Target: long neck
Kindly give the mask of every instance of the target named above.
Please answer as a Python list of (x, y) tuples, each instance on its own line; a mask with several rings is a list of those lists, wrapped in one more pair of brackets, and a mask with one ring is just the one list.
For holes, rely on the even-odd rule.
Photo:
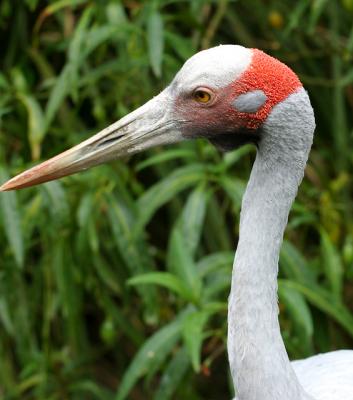
[[(279, 253), (288, 216), (289, 211), (303, 176), (304, 170), (311, 144), (314, 124), (311, 106), (305, 91), (301, 90), (288, 98), (284, 104), (276, 106), (266, 124), (242, 205), (239, 241), (234, 263), (231, 292), (229, 300), (228, 329), (228, 348), (231, 370), (238, 400), (298, 400), (309, 399), (302, 388), (290, 364), (280, 333), (278, 318), (277, 291), (277, 277)], [(306, 112), (300, 125), (296, 124), (299, 111)]]

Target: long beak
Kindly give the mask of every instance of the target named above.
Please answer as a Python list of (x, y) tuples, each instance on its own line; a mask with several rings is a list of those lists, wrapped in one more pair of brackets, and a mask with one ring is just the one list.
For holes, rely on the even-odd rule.
[(183, 139), (179, 129), (181, 121), (177, 121), (170, 118), (168, 94), (166, 90), (139, 108), (85, 141), (74, 147), (10, 179), (0, 187), (0, 191), (5, 191), (23, 188), (63, 177), (115, 159), (125, 155), (133, 154), (157, 145), (175, 143)]

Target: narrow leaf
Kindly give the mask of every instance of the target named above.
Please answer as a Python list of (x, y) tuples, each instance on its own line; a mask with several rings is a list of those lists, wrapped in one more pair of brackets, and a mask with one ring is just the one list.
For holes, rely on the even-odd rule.
[(18, 97), (25, 107), (27, 111), (28, 119), (28, 136), (31, 149), (32, 160), (37, 160), (40, 158), (41, 148), (41, 144), (43, 139), (46, 132), (46, 128), (44, 114), (40, 105), (38, 101), (32, 96), (24, 93), (19, 93)]
[(205, 288), (203, 294), (203, 300), (210, 300), (219, 297), (219, 293), (229, 292), (230, 287), (231, 283), (231, 272), (224, 269), (209, 275), (205, 284)]
[(286, 281), (281, 281), (278, 287), (278, 291), (280, 299), (284, 303), (288, 310), (293, 320), (296, 324), (298, 333), (309, 343), (313, 334), (313, 323), (311, 313), (309, 308), (302, 294), (288, 285)]
[(175, 228), (172, 233), (169, 245), (168, 254), (168, 266), (171, 271), (180, 277), (187, 286), (193, 297), (197, 302), (201, 293), (202, 282), (197, 270), (194, 262), (188, 248), (182, 235), (180, 231)]
[(163, 152), (156, 154), (137, 164), (136, 170), (139, 171), (151, 166), (175, 159), (190, 159), (195, 158), (195, 152), (190, 149), (178, 148), (177, 149), (163, 150)]
[(157, 10), (153, 10), (150, 14), (148, 18), (147, 25), (147, 31), (148, 51), (150, 64), (154, 73), (157, 77), (161, 77), (162, 55), (163, 55), (164, 41), (163, 22), (161, 14)]
[(139, 350), (124, 375), (116, 396), (116, 400), (125, 400), (137, 380), (147, 373), (152, 366), (157, 363), (160, 365), (168, 355), (174, 346), (180, 336), (181, 326), (181, 319), (178, 318), (162, 328), (150, 337)]
[(208, 255), (201, 259), (197, 264), (197, 268), (201, 277), (207, 276), (209, 274), (215, 271), (218, 271), (223, 268), (227, 268), (229, 272), (231, 272), (234, 258), (234, 252), (228, 251), (226, 252), (219, 252)]
[[(20, 222), (20, 217), (18, 209), (17, 200), (17, 196), (16, 192), (2, 192), (0, 195), (0, 204), (2, 216), (3, 225), (5, 232), (7, 238), (9, 242), (17, 264), (21, 269), (23, 267), (24, 259), (24, 254), (23, 235)], [(0, 166), (0, 179), (2, 183), (8, 180), (8, 175), (4, 168)]]
[(49, 127), (50, 124), (55, 116), (55, 115), (62, 103), (65, 97), (66, 97), (70, 90), (72, 82), (72, 66), (68, 63), (63, 69), (60, 75), (57, 79), (55, 84), (51, 91), (45, 112), (45, 119), (46, 127)]
[(65, 97), (71, 92), (75, 98), (78, 81), (78, 72), (80, 65), (81, 59), (84, 49), (85, 34), (92, 15), (93, 7), (87, 7), (83, 13), (78, 24), (68, 50), (68, 62), (64, 67), (53, 88), (52, 88), (46, 109), (45, 118), (46, 126), (49, 126), (62, 103)]
[(189, 366), (189, 358), (185, 348), (181, 348), (175, 355), (171, 360), (165, 369), (162, 376), (160, 380), (160, 384), (158, 388), (154, 397), (154, 400), (167, 400), (171, 399), (173, 395), (181, 384), (182, 379), (186, 373)]
[(230, 168), (232, 166), (236, 163), (246, 155), (254, 151), (254, 147), (251, 145), (245, 145), (233, 151), (226, 153), (225, 154), (223, 159), (222, 164), (224, 164), (226, 168)]
[(169, 31), (166, 31), (165, 34), (166, 41), (168, 42), (173, 49), (179, 56), (182, 60), (185, 60), (192, 56), (196, 51), (195, 47), (192, 42), (185, 37), (181, 35), (173, 33)]
[[(132, 235), (135, 220), (134, 209), (129, 208), (119, 196), (107, 195), (108, 205), (107, 209), (112, 232), (113, 234), (113, 239), (121, 257), (130, 276), (133, 276), (147, 272), (154, 268), (154, 262), (149, 253), (148, 247), (142, 234)], [(136, 287), (142, 297), (146, 305), (151, 321), (156, 318), (158, 305), (156, 298), (155, 287)]]
[(186, 245), (188, 248), (191, 255), (194, 255), (200, 240), (205, 214), (208, 197), (208, 194), (204, 186), (205, 185), (200, 185), (192, 192), (188, 198), (183, 210), (181, 218), (179, 222), (180, 231), (181, 231)]
[(226, 175), (222, 176), (222, 177), (219, 182), (220, 184), (231, 200), (233, 204), (233, 206), (236, 212), (238, 212), (241, 206), (242, 198), (245, 191), (246, 186), (245, 182), (241, 181), (240, 179), (232, 178)]
[[(353, 338), (353, 317), (348, 308), (341, 303), (337, 303), (334, 299), (330, 294), (330, 293), (318, 287), (312, 288), (301, 283), (285, 280), (285, 284), (289, 287), (293, 288), (303, 294), (308, 300), (311, 303), (325, 313), (329, 315), (341, 325)], [(280, 279), (278, 284), (284, 284)]]
[(136, 231), (140, 230), (146, 225), (157, 210), (180, 192), (193, 185), (200, 182), (205, 176), (205, 169), (203, 165), (199, 164), (192, 164), (178, 169), (150, 188), (140, 197), (137, 203), (139, 214), (139, 220), (137, 225), (135, 228)]
[(310, 16), (309, 17), (308, 31), (309, 33), (313, 33), (319, 19), (328, 3), (328, 0), (314, 0), (312, 3)]
[(343, 269), (340, 257), (332, 243), (327, 233), (323, 230), (320, 231), (321, 239), (321, 251), (323, 264), (325, 271), (326, 276), (330, 284), (331, 289), (333, 294), (337, 300), (341, 300), (342, 291)]
[(180, 295), (184, 299), (188, 301), (193, 301), (193, 297), (191, 292), (181, 279), (174, 275), (170, 273), (166, 272), (153, 272), (136, 276), (128, 281), (129, 286), (130, 285), (153, 284), (162, 286), (171, 290)]
[(309, 285), (315, 283), (314, 274), (310, 267), (308, 263), (299, 251), (288, 241), (284, 241), (281, 250), (280, 257), (281, 271), (289, 278), (299, 282), (305, 283)]
[(52, 217), (55, 219), (58, 224), (62, 225), (63, 223), (68, 221), (69, 215), (69, 208), (67, 199), (65, 191), (61, 182), (57, 181), (51, 181), (41, 186), (41, 190), (47, 195), (50, 203), (48, 207)]
[(189, 356), (193, 367), (196, 372), (200, 372), (201, 358), (201, 354), (200, 354), (203, 338), (203, 328), (206, 323), (209, 316), (208, 312), (202, 311), (197, 311), (186, 316), (183, 323), (182, 330), (183, 338), (185, 343), (188, 350)]

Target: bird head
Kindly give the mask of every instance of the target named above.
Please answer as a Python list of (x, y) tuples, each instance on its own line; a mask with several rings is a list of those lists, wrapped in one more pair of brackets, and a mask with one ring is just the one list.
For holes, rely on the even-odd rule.
[(158, 95), (142, 106), (78, 145), (14, 177), (0, 187), (2, 191), (23, 188), (69, 175), (129, 154), (133, 154), (158, 145), (174, 143), (187, 139), (204, 137), (222, 150), (229, 150), (247, 142), (257, 143), (261, 141), (262, 128), (273, 108), (302, 87), (298, 78), (286, 65), (258, 50), (235, 45), (222, 45), (198, 53), (187, 60), (170, 85)]

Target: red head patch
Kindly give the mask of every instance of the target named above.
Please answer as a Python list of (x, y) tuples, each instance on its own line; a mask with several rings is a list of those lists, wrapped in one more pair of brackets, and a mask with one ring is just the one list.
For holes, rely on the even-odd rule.
[[(203, 84), (203, 76), (207, 76), (207, 64), (204, 70), (200, 69), (200, 76), (199, 83), (194, 81), (193, 90), (181, 90), (175, 102), (176, 111), (186, 123), (182, 127), (184, 137), (205, 137), (214, 140), (226, 136), (227, 140), (240, 138), (240, 131), (244, 134), (244, 141), (251, 138), (251, 133), (255, 133), (264, 123), (275, 105), (283, 101), (291, 94), (297, 91), (302, 86), (298, 78), (290, 68), (276, 59), (257, 49), (250, 49), (249, 63), (244, 71), (231, 82), (222, 87), (217, 80), (217, 65), (210, 63), (212, 67), (211, 75), (215, 80), (215, 86), (212, 85), (212, 79), (207, 79), (207, 84)], [(197, 88), (209, 91), (211, 100), (200, 104), (193, 94)], [(219, 59), (220, 70), (222, 70), (222, 59)], [(233, 63), (237, 63), (236, 55)]]
[(266, 95), (267, 99), (263, 106), (257, 111), (252, 113), (236, 111), (236, 118), (243, 121), (243, 127), (250, 129), (258, 129), (266, 119), (274, 106), (282, 101), (290, 95), (298, 90), (302, 85), (295, 73), (287, 66), (278, 60), (257, 49), (252, 49), (253, 54), (251, 63), (247, 69), (238, 80), (231, 84), (232, 89), (231, 92), (235, 100), (239, 95), (256, 90), (260, 90)]

